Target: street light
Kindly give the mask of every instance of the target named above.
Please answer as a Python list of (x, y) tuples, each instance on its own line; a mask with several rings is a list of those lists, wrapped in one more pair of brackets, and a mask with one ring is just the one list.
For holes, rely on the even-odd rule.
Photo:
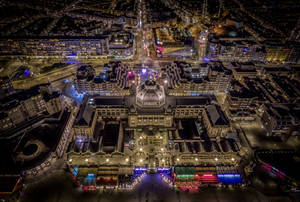
[(143, 161), (143, 159), (140, 159), (139, 162), (142, 163)]
[(233, 161), (235, 161), (235, 159), (233, 158), (230, 159)]
[(85, 162), (88, 162), (88, 159), (86, 157)]
[(130, 160), (127, 158), (124, 160), (127, 162)]
[(107, 157), (106, 162), (109, 162), (109, 159)]
[(141, 149), (140, 147), (139, 151), (143, 151), (142, 147)]
[(195, 158), (195, 161), (198, 161), (198, 158)]
[(161, 148), (162, 153), (164, 150), (164, 148)]
[(69, 162), (72, 162), (72, 159), (69, 159)]
[(165, 161), (163, 158), (162, 160), (163, 164)]
[(175, 160), (180, 161), (180, 159), (178, 158)]
[(218, 158), (215, 158), (215, 161), (218, 161)]
[(158, 138), (162, 139), (164, 137), (161, 136)]

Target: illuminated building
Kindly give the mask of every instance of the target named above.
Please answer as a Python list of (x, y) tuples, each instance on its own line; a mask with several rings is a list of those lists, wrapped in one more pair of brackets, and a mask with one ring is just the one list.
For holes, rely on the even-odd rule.
[(299, 105), (295, 104), (264, 104), (259, 110), (262, 123), (264, 127), (267, 131), (267, 136), (277, 136), (283, 139), (283, 140), (287, 140), (290, 136), (295, 131), (296, 134), (300, 132), (297, 132), (300, 123), (298, 117), (297, 117), (299, 113)]
[(74, 58), (78, 57), (80, 58), (97, 57), (101, 58), (102, 57), (106, 58), (110, 56), (127, 57), (132, 56), (133, 50), (132, 51), (134, 36), (129, 32), (122, 31), (124, 32), (111, 32), (107, 35), (87, 36), (76, 36), (78, 37), (53, 36), (45, 37), (41, 36), (34, 38), (35, 37), (24, 38), (20, 37), (12, 38), (0, 39), (0, 51), (1, 55), (5, 55), (12, 56), (12, 55), (36, 57), (70, 57)]
[(0, 77), (0, 99), (2, 96), (6, 96), (10, 94), (14, 93), (14, 91), (15, 91), (13, 86), (9, 78), (10, 77)]
[(64, 57), (76, 57), (97, 56), (108, 55), (108, 38), (84, 37), (79, 38), (65, 37), (40, 37), (38, 38), (28, 38), (4, 39), (0, 40), (0, 53), (3, 55), (39, 56), (49, 57), (54, 56), (59, 57), (63, 56)]
[(109, 37), (109, 55), (121, 57), (125, 57), (130, 56), (133, 54), (133, 40), (134, 38), (132, 33), (123, 31), (119, 31), (119, 32), (111, 34)]
[(160, 107), (165, 104), (165, 97), (164, 88), (161, 86), (155, 83), (156, 82), (152, 80), (148, 80), (141, 85), (137, 87), (136, 94), (136, 103), (138, 106), (154, 108), (156, 107)]
[(264, 61), (265, 55), (265, 54), (261, 46), (254, 41), (248, 40), (243, 40), (240, 38), (221, 38), (209, 37), (208, 41), (206, 57), (216, 59), (222, 61), (237, 61), (241, 62), (254, 61)]
[(27, 121), (44, 114), (53, 114), (57, 112), (61, 111), (62, 107), (60, 93), (49, 90), (49, 84), (35, 86), (27, 90), (21, 91), (4, 98), (1, 101), (1, 116), (0, 120), (1, 124), (1, 130), (5, 130), (23, 122)]
[(248, 89), (243, 86), (242, 84), (235, 80), (233, 80), (231, 85), (232, 89), (227, 93), (225, 103), (227, 113), (229, 117), (233, 120), (254, 120), (256, 117), (256, 105), (258, 101), (258, 97), (255, 93)]
[(208, 105), (203, 112), (203, 114), (204, 126), (205, 126), (209, 136), (212, 137), (221, 137), (225, 135), (229, 132), (230, 128), (230, 124), (228, 119), (224, 113), (220, 108), (219, 106), (213, 105)]
[(120, 62), (112, 62), (105, 65), (105, 72), (98, 74), (100, 75), (95, 75), (94, 69), (90, 66), (81, 66), (77, 71), (77, 77), (74, 82), (74, 86), (78, 93), (86, 93), (92, 95), (117, 95), (115, 96), (124, 95), (128, 95), (129, 93), (128, 75), (127, 74), (128, 67)]
[(299, 54), (299, 44), (295, 42), (287, 43), (282, 43), (279, 41), (265, 41), (264, 44), (266, 50), (266, 54), (265, 61), (272, 63), (273, 62), (279, 62), (296, 63), (299, 59), (300, 55)]
[(238, 80), (242, 80), (243, 77), (254, 78), (258, 75), (258, 73), (256, 69), (256, 67), (252, 62), (238, 63), (234, 63), (236, 62), (230, 64), (235, 67), (233, 68), (232, 69), (234, 78)]
[(229, 138), (228, 134), (233, 132), (226, 115), (219, 107), (212, 103), (214, 98), (210, 96), (200, 96), (194, 97), (188, 96), (177, 97), (166, 94), (161, 86), (150, 80), (148, 80), (138, 86), (136, 93), (128, 96), (86, 96), (82, 103), (73, 126), (74, 138), (67, 153), (69, 166), (79, 169), (76, 178), (85, 185), (86, 172), (93, 174), (95, 179), (104, 179), (99, 181), (99, 186), (105, 186), (107, 178), (115, 187), (121, 176), (133, 174), (137, 168), (148, 170), (154, 169), (158, 172), (159, 168), (177, 166), (188, 166), (200, 168), (209, 164), (213, 169), (216, 165), (234, 167), (240, 158), (238, 154), (241, 146), (238, 139)]
[(200, 67), (195, 67), (188, 63), (184, 62), (174, 62), (174, 65), (167, 67), (167, 72), (169, 79), (169, 85), (170, 87), (168, 91), (171, 95), (182, 96), (186, 96), (188, 95), (193, 96), (205, 94), (212, 94), (221, 92), (225, 92), (229, 87), (232, 75), (232, 71), (223, 66), (223, 64), (218, 62), (213, 62), (206, 64), (202, 64), (198, 66)]

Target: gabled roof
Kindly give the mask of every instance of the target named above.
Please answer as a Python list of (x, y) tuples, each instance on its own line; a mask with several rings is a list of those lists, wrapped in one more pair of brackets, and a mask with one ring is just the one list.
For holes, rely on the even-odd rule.
[(223, 112), (222, 112), (220, 108), (215, 105), (208, 105), (206, 108), (207, 113), (210, 120), (213, 126), (214, 125), (229, 125), (229, 122), (227, 118)]
[(80, 110), (76, 118), (74, 126), (75, 125), (86, 126), (90, 126), (91, 123), (93, 119), (95, 113), (94, 112), (93, 108), (88, 105), (87, 102), (84, 102), (84, 105)]

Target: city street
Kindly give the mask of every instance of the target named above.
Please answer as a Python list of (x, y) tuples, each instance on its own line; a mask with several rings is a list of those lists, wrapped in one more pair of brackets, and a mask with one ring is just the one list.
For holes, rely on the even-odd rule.
[(257, 119), (253, 121), (233, 121), (233, 126), (237, 128), (241, 128), (245, 134), (252, 148), (257, 149), (261, 148), (270, 149), (278, 149), (295, 148), (299, 148), (300, 144), (299, 137), (295, 136), (296, 137), (291, 137), (285, 142), (280, 140), (280, 138), (272, 137), (267, 137), (266, 134), (267, 133), (259, 119)]
[(211, 187), (201, 188), (198, 194), (189, 194), (182, 192), (176, 192), (168, 187), (160, 178), (160, 175), (154, 174), (145, 176), (141, 183), (137, 185), (133, 192), (127, 192), (119, 193), (111, 192), (101, 193), (97, 191), (95, 192), (83, 192), (80, 188), (76, 186), (70, 173), (61, 170), (57, 170), (46, 176), (40, 180), (36, 180), (34, 183), (27, 185), (20, 201), (23, 202), (99, 202), (112, 202), (116, 201), (133, 202), (195, 202), (199, 201), (208, 202), (212, 202), (216, 201), (221, 202), (233, 202), (237, 201), (250, 202), (264, 202), (268, 201), (277, 202), (286, 202), (293, 201), (287, 196), (279, 196), (273, 195), (267, 196), (255, 191), (251, 188), (242, 189), (238, 188), (227, 188), (219, 189)]

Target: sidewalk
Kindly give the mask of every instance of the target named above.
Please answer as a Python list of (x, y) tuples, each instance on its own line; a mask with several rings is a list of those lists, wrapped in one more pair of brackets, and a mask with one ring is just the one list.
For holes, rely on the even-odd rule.
[(53, 173), (53, 172), (62, 171), (63, 171), (64, 166), (66, 165), (64, 160), (65, 159), (61, 158), (57, 160), (52, 164), (45, 170), (41, 170), (38, 174), (34, 176), (35, 175), (26, 175), (24, 179), (24, 183), (26, 184), (28, 183), (32, 183), (37, 181)]

